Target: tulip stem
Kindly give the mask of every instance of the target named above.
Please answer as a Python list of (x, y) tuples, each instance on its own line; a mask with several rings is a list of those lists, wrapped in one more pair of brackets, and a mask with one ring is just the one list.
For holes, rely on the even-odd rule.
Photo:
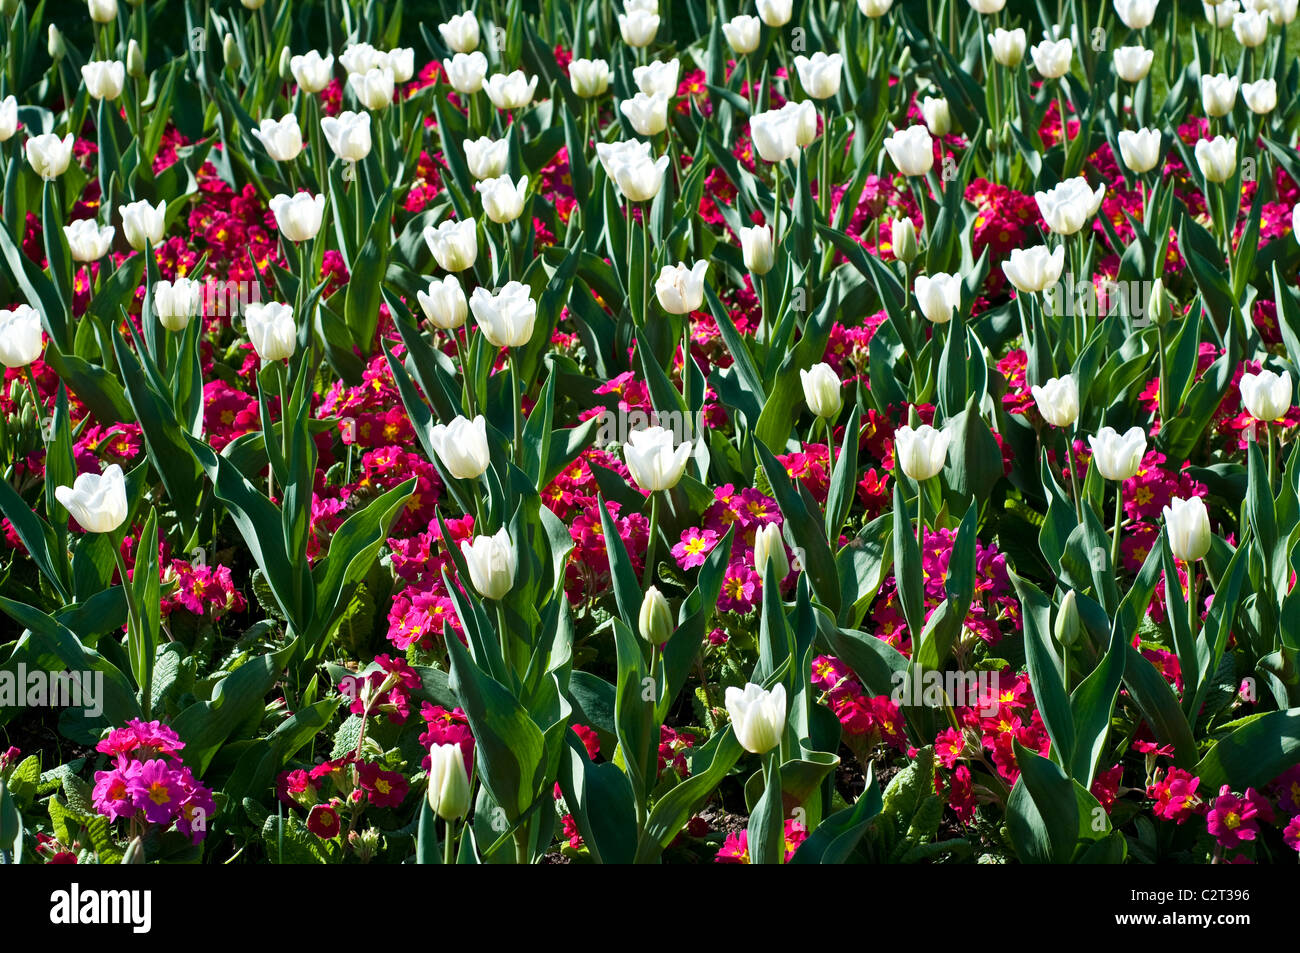
[(773, 240), (775, 248), (779, 248), (781, 240), (780, 231), (780, 209), (782, 180), (781, 171), (782, 161), (778, 160), (774, 165), (774, 191), (773, 214)]
[[(152, 678), (152, 658), (145, 658), (146, 644), (139, 614), (121, 550), (122, 539), (115, 536), (109, 540), (127, 605), (129, 623), (128, 636), (129, 645), (133, 646), (141, 669), (137, 674), (140, 683), (142, 719), (149, 720), (151, 712)], [(137, 542), (137, 551), (140, 546), (154, 544), (142, 538)]]
[(916, 532), (918, 549), (924, 550), (924, 533), (925, 519), (924, 515), (925, 505), (925, 480), (917, 480), (917, 499)]
[(822, 111), (823, 130), (822, 137), (821, 172), (819, 182), (819, 197), (821, 201), (823, 216), (826, 220), (828, 226), (831, 225), (831, 197), (830, 174), (830, 112), (828, 107)]
[(1112, 572), (1118, 573), (1122, 514), (1123, 516), (1122, 491), (1123, 481), (1117, 481), (1116, 498), (1116, 507), (1111, 547), (1111, 554)]
[(1199, 600), (1199, 580), (1195, 571), (1195, 563), (1190, 561), (1185, 563), (1188, 576), (1188, 620), (1190, 639), (1191, 644), (1195, 644), (1198, 637), (1200, 618), (1197, 604)]
[(505, 667), (508, 672), (511, 668), (508, 635), (508, 630), (506, 624), (503, 601), (496, 600), (496, 613), (500, 650)]
[(33, 404), (36, 415), (38, 432), (41, 438), (42, 444), (46, 444), (48, 440), (44, 414), (45, 409), (39, 394), (30, 363), (24, 366), (24, 376)]
[(513, 398), (514, 436), (513, 458), (516, 464), (522, 466), (522, 451), (524, 439), (522, 411), (522, 393), (518, 355), (518, 349), (513, 347), (508, 350)]
[(1274, 437), (1271, 424), (1268, 422), (1263, 422), (1266, 438), (1267, 445), (1268, 477), (1268, 484), (1270, 496), (1274, 494), (1274, 488), (1276, 469), (1276, 453)]
[(642, 583), (643, 591), (653, 581), (656, 556), (658, 529), (660, 516), (660, 493), (653, 490), (650, 495), (651, 507), (651, 512), (645, 564), (643, 568)]
[(445, 824), (444, 851), (444, 856), (443, 860), (445, 865), (452, 865), (455, 863), (454, 840), (455, 824), (454, 820), (447, 820)]

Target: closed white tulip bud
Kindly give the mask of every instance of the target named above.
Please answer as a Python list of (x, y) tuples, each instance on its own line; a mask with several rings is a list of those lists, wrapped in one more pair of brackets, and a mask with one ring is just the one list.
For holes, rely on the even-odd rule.
[(1253, 113), (1262, 115), (1270, 112), (1277, 106), (1277, 87), (1275, 79), (1269, 78), (1260, 80), (1254, 83), (1245, 83), (1241, 85), (1241, 94), (1248, 107)]
[(536, 317), (536, 302), (530, 295), (530, 288), (517, 281), (510, 281), (494, 295), (481, 287), (475, 289), (470, 298), (470, 308), (485, 338), (495, 347), (518, 347), (528, 343), (532, 336)]
[(240, 0), (241, 4), (247, 9), (252, 10), (258, 10), (265, 4), (265, 0)]
[(1054, 626), (1054, 636), (1061, 645), (1068, 648), (1075, 643), (1082, 632), (1081, 620), (1077, 606), (1077, 599), (1075, 591), (1071, 588), (1067, 593), (1058, 609), (1058, 613)]
[(753, 550), (754, 569), (761, 579), (765, 579), (765, 570), (769, 560), (773, 563), (776, 580), (782, 580), (789, 574), (790, 566), (779, 526), (775, 524), (768, 524), (756, 529)]
[(1057, 79), (1063, 76), (1069, 71), (1073, 54), (1072, 42), (1068, 37), (1058, 40), (1044, 40), (1029, 50), (1035, 67), (1044, 79)]
[(753, 144), (760, 158), (769, 162), (779, 162), (793, 157), (798, 152), (798, 118), (792, 113), (775, 110), (756, 113), (750, 120), (750, 131)]
[(11, 95), (0, 100), (0, 142), (8, 141), (16, 132), (18, 124), (17, 101), (15, 96)]
[(706, 273), (708, 266), (708, 261), (698, 261), (689, 268), (683, 263), (663, 267), (655, 282), (655, 291), (659, 304), (668, 314), (685, 315), (697, 310), (702, 306)]
[(758, 14), (767, 25), (774, 28), (783, 26), (791, 20), (793, 0), (757, 0)]
[(1269, 19), (1267, 14), (1261, 11), (1247, 10), (1234, 15), (1232, 25), (1233, 31), (1239, 43), (1244, 47), (1253, 48), (1261, 45), (1267, 40)]
[(461, 747), (456, 744), (439, 744), (431, 747), (427, 794), (428, 803), (434, 814), (446, 821), (451, 821), (465, 816), (470, 806), (471, 792)]
[(43, 344), (43, 331), (38, 313), (27, 304), (20, 304), (11, 310), (0, 308), (0, 361), (6, 368), (22, 368), (28, 366), (40, 356)]
[(788, 101), (777, 112), (792, 117), (795, 127), (796, 145), (801, 148), (806, 147), (813, 142), (817, 134), (817, 112), (811, 101), (804, 101), (796, 102)]
[(1233, 174), (1237, 167), (1237, 140), (1233, 137), (1216, 136), (1213, 140), (1197, 140), (1194, 152), (1198, 166), (1208, 182), (1221, 183), (1227, 181)]
[(728, 686), (723, 699), (736, 737), (744, 749), (754, 754), (763, 754), (777, 747), (783, 738), (787, 709), (785, 685), (777, 683), (770, 692), (753, 683), (747, 683), (743, 690), (734, 686)]
[(154, 285), (152, 291), (152, 302), (154, 312), (162, 326), (169, 331), (176, 332), (184, 330), (192, 319), (200, 312), (203, 300), (203, 286), (199, 281), (179, 276), (175, 281), (161, 280)]
[(444, 60), (443, 64), (448, 81), (457, 92), (464, 94), (473, 94), (482, 89), (489, 63), (483, 53), (475, 51), (470, 53), (458, 53), (449, 60)]
[(1027, 43), (1026, 35), (1023, 28), (1017, 28), (1009, 31), (998, 27), (993, 33), (988, 35), (988, 41), (995, 60), (1004, 67), (1014, 67), (1019, 65), (1023, 59)]
[(1130, 29), (1139, 30), (1149, 26), (1153, 21), (1157, 5), (1157, 0), (1114, 0), (1115, 10), (1121, 21)]
[(234, 37), (232, 33), (227, 33), (224, 37), (222, 43), (223, 64), (234, 72), (239, 70), (243, 62), (239, 49)]
[(1063, 244), (1051, 251), (1045, 246), (1037, 246), (1027, 249), (1013, 249), (1007, 261), (1002, 264), (1002, 270), (1007, 278), (1017, 290), (1026, 293), (1039, 293), (1057, 283), (1063, 270), (1065, 251)]
[(436, 327), (443, 330), (451, 330), (461, 327), (465, 322), (468, 312), (468, 303), (460, 283), (453, 275), (446, 275), (441, 280), (432, 278), (427, 291), (417, 291), (417, 299), (426, 318)]
[(84, 473), (78, 475), (71, 486), (58, 486), (55, 490), (55, 498), (87, 533), (104, 534), (114, 532), (125, 522), (128, 512), (125, 478), (119, 465), (113, 463), (100, 474)]
[(146, 74), (144, 57), (141, 49), (136, 39), (131, 39), (128, 44), (128, 48), (125, 63), (126, 74), (137, 80), (143, 78)]
[(279, 194), (270, 199), (269, 206), (274, 215), (281, 234), (287, 239), (295, 243), (310, 240), (316, 236), (321, 227), (325, 202), (324, 195), (313, 196), (306, 192), (298, 192), (291, 196), (284, 194)]
[(829, 364), (822, 362), (807, 370), (800, 369), (800, 376), (805, 402), (814, 415), (832, 421), (839, 413), (842, 407), (841, 381)]
[(1046, 192), (1035, 192), (1035, 198), (1041, 215), (1051, 231), (1063, 235), (1070, 235), (1079, 231), (1084, 225), (1100, 208), (1105, 195), (1105, 185), (1100, 183), (1095, 192), (1081, 175), (1066, 180)]
[(933, 140), (927, 127), (923, 125), (914, 125), (895, 132), (884, 140), (883, 144), (888, 154), (901, 174), (907, 176), (924, 176), (932, 169), (934, 160)]
[(915, 227), (910, 218), (899, 218), (891, 220), (890, 226), (891, 230), (890, 244), (895, 258), (909, 264), (919, 256), (919, 247)]
[(488, 79), (484, 87), (489, 99), (498, 109), (511, 110), (523, 108), (531, 103), (538, 81), (537, 75), (529, 78), (520, 70), (516, 70), (509, 74), (495, 74)]
[(937, 136), (946, 135), (951, 132), (952, 124), (948, 101), (944, 98), (937, 98), (925, 97), (922, 102), (921, 109), (925, 123), (930, 132)]
[(466, 162), (472, 176), (477, 180), (492, 179), (502, 175), (507, 163), (509, 151), (508, 139), (493, 140), (487, 137), (482, 137), (477, 140), (467, 140), (464, 144)]
[(1239, 87), (1239, 79), (1226, 73), (1206, 75), (1201, 76), (1201, 93), (1203, 106), (1208, 117), (1221, 117), (1231, 112), (1235, 103)]
[(414, 74), (414, 48), (400, 48), (389, 51), (386, 55), (386, 66), (392, 72), (397, 83), (404, 83), (411, 79)]
[(1112, 428), (1106, 425), (1097, 434), (1089, 438), (1094, 464), (1102, 477), (1107, 480), (1120, 481), (1126, 480), (1135, 475), (1146, 452), (1147, 443), (1145, 434), (1140, 427), (1132, 427), (1122, 436)]
[(348, 75), (359, 74), (364, 74), (373, 69), (386, 67), (386, 54), (379, 50), (369, 43), (364, 43), (349, 44), (339, 58), (340, 64)]
[(1212, 539), (1207, 508), (1202, 498), (1198, 497), (1183, 499), (1174, 497), (1169, 506), (1162, 507), (1170, 548), (1174, 557), (1186, 563), (1190, 563), (1202, 558), (1207, 554), (1211, 546)]
[(648, 202), (656, 196), (662, 187), (665, 171), (670, 159), (665, 155), (653, 161), (647, 156), (634, 157), (626, 161), (618, 162), (612, 169), (615, 181), (620, 191), (630, 202)]
[(1039, 411), (1048, 423), (1057, 427), (1068, 427), (1077, 420), (1079, 413), (1079, 398), (1077, 382), (1071, 374), (1047, 380), (1043, 385), (1032, 385), (1031, 390)]
[(480, 40), (480, 32), (478, 24), (473, 12), (466, 12), (452, 17), (445, 23), (439, 25), (438, 29), (444, 42), (454, 53), (468, 53), (476, 49)]
[(918, 275), (915, 280), (913, 290), (923, 315), (930, 321), (936, 324), (948, 323), (961, 301), (962, 280), (960, 275), (952, 274), (938, 273), (932, 276)]
[(661, 92), (668, 99), (677, 95), (680, 64), (678, 60), (674, 59), (664, 62), (655, 62), (633, 68), (633, 80), (638, 90), (649, 97)]
[(63, 228), (72, 258), (78, 262), (93, 262), (109, 254), (115, 231), (113, 226), (100, 226), (92, 219), (81, 219), (73, 222)]
[(384, 109), (392, 103), (395, 91), (395, 78), (393, 72), (386, 66), (382, 68), (376, 67), (363, 74), (358, 73), (350, 74), (348, 78), (348, 84), (357, 100), (368, 109), (375, 110)]
[(476, 536), (472, 542), (464, 540), (459, 544), (466, 563), (474, 589), (485, 599), (499, 600), (508, 594), (513, 585), (517, 566), (517, 557), (514, 546), (506, 530), (502, 528), (492, 536)]
[(894, 450), (897, 464), (908, 477), (919, 482), (929, 479), (941, 472), (945, 464), (952, 434), (924, 424), (914, 429), (909, 426), (900, 427), (894, 434)]
[(155, 207), (144, 201), (138, 201), (124, 206), (121, 210), (124, 234), (131, 247), (137, 251), (143, 251), (147, 243), (156, 246), (162, 241), (165, 225), (166, 202), (160, 200)]
[(1240, 391), (1243, 403), (1253, 418), (1268, 423), (1281, 419), (1290, 409), (1292, 402), (1292, 384), (1288, 371), (1278, 375), (1263, 369), (1257, 374), (1247, 373), (1242, 376), (1240, 383)]
[(1113, 55), (1113, 61), (1116, 72), (1125, 82), (1136, 83), (1147, 77), (1154, 60), (1154, 52), (1139, 45), (1116, 48)]
[(247, 305), (244, 314), (247, 334), (256, 352), (264, 363), (290, 358), (296, 347), (297, 327), (292, 306), (276, 302), (255, 302)]
[(660, 18), (657, 14), (643, 10), (632, 10), (627, 13), (618, 15), (618, 21), (621, 37), (626, 44), (635, 48), (640, 48), (648, 46), (655, 40), (660, 24)]
[(490, 220), (499, 224), (512, 222), (521, 215), (527, 191), (528, 177), (523, 175), (517, 183), (512, 182), (508, 174), (475, 183), (475, 188), (480, 194), (485, 212)]
[(761, 32), (761, 21), (756, 17), (748, 15), (738, 15), (722, 25), (722, 31), (727, 42), (735, 53), (743, 55), (754, 52), (759, 44)]
[(103, 99), (111, 101), (116, 99), (122, 94), (126, 73), (124, 64), (120, 61), (91, 61), (82, 66), (81, 71), (82, 78), (90, 97), (97, 100)]
[(657, 492), (671, 489), (679, 482), (692, 452), (692, 444), (688, 441), (674, 448), (674, 438), (671, 431), (657, 426), (631, 432), (623, 446), (625, 462), (632, 477), (639, 487), (648, 492)]
[(674, 630), (672, 615), (667, 601), (657, 588), (651, 585), (645, 593), (638, 617), (638, 631), (642, 639), (654, 646), (658, 646), (668, 641)]
[(74, 138), (71, 132), (61, 139), (53, 133), (45, 133), (27, 139), (25, 146), (25, 153), (29, 164), (36, 173), (46, 180), (51, 180), (65, 172), (71, 160)]
[(259, 141), (271, 159), (278, 162), (290, 161), (296, 158), (302, 151), (304, 143), (296, 114), (290, 112), (278, 121), (272, 118), (264, 118), (252, 132), (253, 137)]
[(763, 275), (769, 272), (774, 264), (774, 248), (771, 228), (766, 225), (749, 227), (741, 227), (739, 231), (742, 247), (743, 260), (746, 266), (753, 274)]
[(1161, 131), (1156, 128), (1145, 128), (1137, 131), (1122, 130), (1118, 135), (1118, 140), (1121, 156), (1126, 166), (1135, 173), (1145, 173), (1154, 168), (1159, 161), (1162, 139)]
[(655, 93), (652, 97), (639, 92), (632, 98), (621, 101), (619, 105), (620, 111), (628, 120), (637, 133), (647, 137), (657, 135), (667, 127), (667, 118), (668, 98), (662, 93)]
[(857, 4), (860, 11), (864, 16), (875, 19), (881, 17), (891, 9), (894, 0), (857, 0)]
[(490, 462), (490, 453), (487, 440), (485, 418), (479, 414), (471, 421), (462, 416), (457, 416), (450, 425), (437, 424), (430, 429), (430, 440), (439, 459), (450, 474), (457, 479), (475, 479), (487, 469)]
[(325, 117), (321, 119), (321, 127), (331, 151), (339, 158), (347, 162), (355, 162), (364, 159), (371, 150), (372, 146), (370, 114), (365, 112), (344, 111), (333, 117)]
[(473, 219), (460, 221), (444, 221), (436, 227), (429, 226), (424, 229), (423, 236), (439, 267), (449, 272), (461, 272), (474, 266), (477, 256), (477, 226)]
[(818, 50), (810, 57), (799, 55), (794, 60), (802, 88), (812, 99), (826, 99), (836, 95), (840, 88), (843, 58), (839, 53), (828, 55)]
[(47, 33), (47, 52), (51, 59), (56, 63), (60, 61), (66, 54), (66, 45), (62, 34), (54, 24), (50, 24)]
[(305, 54), (292, 56), (290, 60), (290, 71), (300, 89), (308, 93), (318, 93), (325, 89), (331, 79), (334, 62), (332, 53), (324, 57), (314, 50)]
[(117, 0), (88, 0), (89, 13), (92, 20), (98, 23), (109, 23), (116, 19), (117, 13)]
[(969, 5), (975, 12), (986, 15), (1000, 12), (1005, 6), (1006, 0), (968, 0)]
[(581, 98), (595, 98), (601, 96), (608, 90), (611, 79), (611, 72), (608, 63), (602, 59), (574, 59), (569, 65), (570, 84), (574, 94)]

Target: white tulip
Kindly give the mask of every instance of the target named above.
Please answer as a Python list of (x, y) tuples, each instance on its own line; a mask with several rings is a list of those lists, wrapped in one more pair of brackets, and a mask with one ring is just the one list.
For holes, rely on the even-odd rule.
[(1239, 3), (1234, 0), (1228, 2), (1216, 3), (1203, 2), (1203, 8), (1205, 15), (1211, 26), (1221, 30), (1231, 25), (1234, 17), (1240, 8)]
[(921, 110), (926, 126), (935, 137), (950, 134), (952, 126), (950, 110), (948, 102), (945, 98), (937, 98), (925, 97), (921, 104)]
[(657, 426), (631, 432), (623, 446), (625, 462), (632, 477), (639, 487), (648, 492), (657, 492), (670, 489), (679, 482), (692, 452), (692, 444), (688, 441), (675, 448), (672, 431)]
[(761, 579), (765, 579), (765, 570), (769, 560), (773, 564), (775, 577), (778, 581), (782, 580), (789, 574), (790, 566), (779, 525), (769, 523), (756, 529), (753, 547), (754, 569)]
[(1209, 117), (1222, 117), (1231, 112), (1235, 104), (1239, 86), (1239, 79), (1226, 73), (1206, 75), (1201, 76), (1201, 93), (1203, 107)]
[(925, 125), (914, 125), (895, 132), (884, 140), (883, 145), (901, 174), (908, 176), (924, 176), (932, 169), (934, 160), (933, 147), (933, 138)]
[(1012, 249), (1007, 261), (1002, 264), (1003, 273), (1017, 290), (1026, 293), (1040, 293), (1058, 282), (1064, 267), (1065, 252), (1064, 243), (1051, 250), (1044, 246), (1037, 246), (1026, 249)]
[(473, 94), (482, 89), (488, 66), (488, 61), (482, 52), (475, 51), (470, 53), (457, 53), (449, 60), (444, 60), (443, 65), (448, 81), (457, 92), (464, 94)]
[(439, 25), (438, 29), (444, 42), (454, 53), (468, 53), (475, 50), (479, 44), (480, 34), (479, 26), (473, 12), (466, 12), (459, 15), (452, 16), (447, 22)]
[(108, 23), (114, 21), (117, 15), (117, 0), (88, 0), (89, 13), (92, 20), (98, 23)]
[(638, 161), (649, 158), (650, 143), (640, 140), (622, 140), (611, 143), (597, 141), (595, 147), (597, 156), (608, 177), (612, 179), (615, 177), (615, 168), (620, 164), (627, 162)]
[(1240, 88), (1242, 96), (1248, 107), (1253, 113), (1262, 115), (1270, 112), (1277, 106), (1277, 88), (1276, 81), (1270, 77), (1253, 83), (1243, 83)]
[(471, 796), (469, 781), (460, 744), (434, 744), (430, 749), (430, 764), (426, 794), (430, 808), (437, 816), (449, 822), (465, 816), (470, 806)]
[(783, 737), (787, 711), (787, 704), (784, 684), (777, 683), (770, 692), (753, 683), (747, 683), (743, 690), (734, 686), (727, 687), (724, 696), (725, 706), (737, 739), (745, 750), (759, 755), (778, 747)]
[(919, 249), (915, 226), (909, 217), (890, 219), (890, 248), (895, 258), (905, 263), (909, 264), (916, 259), (919, 254)]
[(348, 85), (353, 94), (362, 105), (371, 110), (381, 110), (391, 105), (395, 92), (395, 77), (391, 69), (385, 66), (373, 68), (365, 73), (353, 73), (348, 75)]
[(766, 225), (749, 227), (740, 227), (739, 234), (742, 246), (742, 254), (745, 265), (754, 275), (764, 275), (770, 271), (774, 264), (775, 255), (771, 228)]
[(26, 304), (20, 304), (12, 309), (0, 309), (0, 362), (7, 368), (20, 368), (28, 366), (40, 356), (43, 344), (43, 333), (40, 318), (37, 312)]
[(26, 139), (25, 152), (28, 162), (34, 171), (44, 179), (51, 180), (65, 172), (71, 160), (74, 138), (71, 132), (61, 139), (53, 133), (45, 133)]
[(604, 59), (574, 59), (569, 66), (570, 83), (574, 94), (582, 98), (593, 98), (601, 96), (608, 90), (611, 80), (611, 69)]
[(660, 305), (667, 313), (679, 315), (689, 314), (702, 306), (704, 291), (705, 277), (709, 262), (701, 260), (689, 268), (683, 263), (663, 267), (655, 282), (655, 292)]
[(509, 143), (507, 139), (494, 140), (486, 136), (475, 140), (465, 140), (464, 147), (466, 162), (472, 176), (477, 180), (492, 179), (502, 175), (507, 163), (509, 152)]
[(668, 641), (674, 630), (671, 611), (667, 601), (658, 588), (652, 585), (646, 590), (638, 615), (638, 632), (642, 639), (654, 646), (658, 646)]
[(18, 124), (18, 104), (15, 96), (11, 95), (0, 100), (0, 142), (8, 141), (16, 132)]
[(1237, 167), (1237, 141), (1235, 137), (1216, 136), (1213, 140), (1198, 140), (1194, 150), (1198, 166), (1208, 182), (1222, 183), (1230, 179)]
[(1298, 0), (1272, 0), (1269, 12), (1271, 22), (1276, 26), (1288, 25), (1296, 19), (1299, 6)]
[(470, 574), (471, 583), (481, 597), (498, 601), (508, 594), (513, 585), (517, 567), (517, 555), (513, 544), (506, 530), (502, 528), (492, 536), (476, 536), (472, 542), (463, 539), (460, 543), (460, 548)]
[(621, 101), (619, 105), (620, 110), (638, 134), (649, 137), (664, 131), (667, 125), (668, 98), (661, 92), (656, 92), (652, 97), (640, 92), (632, 98)]
[(775, 28), (783, 26), (790, 21), (792, 14), (793, 0), (755, 0), (759, 15), (768, 26)]
[(514, 221), (521, 215), (527, 192), (528, 176), (522, 176), (517, 184), (513, 182), (507, 174), (477, 182), (475, 188), (480, 194), (486, 216), (498, 225)]
[(675, 97), (678, 92), (680, 64), (678, 60), (674, 59), (666, 62), (655, 62), (633, 68), (633, 79), (638, 90), (647, 96), (654, 96), (661, 93), (667, 98)]
[(55, 497), (59, 503), (86, 532), (98, 534), (112, 533), (124, 523), (128, 514), (128, 504), (124, 474), (118, 464), (112, 464), (104, 470), (102, 474), (82, 473), (76, 477), (71, 487), (58, 485), (55, 490)]
[(387, 64), (386, 55), (369, 43), (349, 44), (339, 58), (339, 63), (348, 75), (363, 75), (373, 69), (384, 68)]
[(801, 85), (808, 96), (814, 99), (826, 99), (834, 96), (839, 91), (842, 73), (843, 57), (837, 53), (828, 55), (818, 50), (810, 57), (800, 55), (795, 57), (794, 61)]
[(331, 53), (323, 57), (318, 52), (313, 50), (305, 54), (292, 56), (290, 60), (290, 70), (299, 88), (305, 92), (314, 94), (322, 91), (328, 86), (331, 79), (335, 59)]
[(794, 125), (796, 146), (800, 148), (808, 147), (816, 137), (817, 131), (817, 111), (810, 101), (804, 100), (799, 102), (787, 101), (777, 112), (781, 115), (786, 116)]
[(1232, 22), (1233, 31), (1239, 43), (1244, 47), (1253, 48), (1261, 45), (1267, 40), (1269, 19), (1266, 13), (1258, 11), (1243, 11), (1235, 15)]
[(1159, 160), (1162, 138), (1160, 130), (1156, 128), (1145, 128), (1137, 131), (1124, 130), (1118, 133), (1118, 142), (1123, 163), (1133, 172), (1140, 174), (1154, 169)]
[(633, 10), (625, 14), (618, 14), (618, 20), (620, 33), (624, 42), (631, 47), (640, 48), (648, 46), (655, 40), (660, 24), (660, 18), (657, 14), (642, 10)]
[(295, 243), (310, 240), (318, 234), (322, 224), (325, 201), (324, 195), (313, 196), (306, 192), (297, 192), (291, 196), (286, 194), (278, 194), (270, 200), (269, 206), (274, 215), (281, 234), (288, 240)]
[(81, 67), (81, 75), (89, 96), (96, 100), (116, 100), (122, 93), (126, 74), (124, 62), (119, 61), (91, 61)]
[(1147, 77), (1154, 60), (1154, 52), (1139, 45), (1121, 47), (1114, 50), (1113, 61), (1116, 72), (1122, 80), (1131, 83), (1136, 83)]
[(474, 220), (469, 219), (461, 221), (444, 221), (435, 227), (429, 226), (424, 229), (423, 236), (439, 267), (449, 272), (459, 272), (471, 268), (475, 263), (477, 256), (477, 226)]
[(276, 302), (254, 302), (247, 305), (244, 314), (247, 334), (256, 352), (264, 363), (290, 358), (296, 348), (297, 326), (292, 306)]
[(153, 207), (146, 201), (138, 201), (124, 206), (121, 210), (124, 235), (133, 249), (143, 251), (147, 243), (157, 246), (162, 240), (165, 227), (166, 202), (161, 200)]
[(738, 15), (722, 25), (722, 30), (726, 40), (734, 52), (741, 55), (752, 53), (757, 49), (760, 40), (761, 28), (761, 22), (757, 17), (746, 15)]
[(800, 369), (800, 378), (805, 401), (811, 412), (818, 417), (831, 420), (838, 416), (842, 407), (842, 384), (839, 378), (829, 364), (822, 362), (807, 370)]
[(414, 48), (400, 48), (392, 50), (387, 53), (385, 62), (388, 69), (393, 73), (395, 81), (399, 83), (404, 83), (410, 80), (414, 74)]
[(1134, 30), (1140, 30), (1150, 25), (1153, 21), (1157, 5), (1157, 0), (1114, 0), (1114, 4), (1117, 15), (1126, 26)]
[(484, 87), (490, 100), (498, 109), (511, 110), (523, 108), (531, 103), (538, 83), (538, 76), (527, 78), (521, 70), (516, 70), (509, 74), (495, 74), (488, 79)]
[(490, 455), (486, 432), (486, 420), (481, 414), (471, 421), (462, 416), (455, 417), (450, 425), (437, 424), (430, 429), (429, 438), (439, 459), (450, 474), (457, 479), (476, 479), (489, 467)]
[(1286, 415), (1292, 406), (1292, 384), (1288, 371), (1278, 375), (1266, 370), (1262, 370), (1257, 374), (1247, 373), (1242, 376), (1239, 387), (1243, 403), (1252, 417), (1266, 423), (1277, 421)]
[(669, 162), (669, 157), (665, 155), (653, 161), (647, 156), (641, 156), (617, 163), (613, 169), (615, 182), (626, 199), (635, 202), (648, 202), (656, 196), (662, 187), (664, 174)]
[(278, 121), (272, 118), (265, 118), (261, 120), (258, 127), (252, 130), (252, 135), (260, 142), (270, 158), (278, 162), (291, 161), (301, 153), (304, 143), (296, 114), (290, 112), (282, 119)]
[(371, 115), (366, 112), (343, 111), (334, 117), (325, 117), (321, 119), (321, 127), (331, 151), (339, 158), (346, 162), (356, 162), (365, 158), (370, 152), (372, 147), (371, 130)]
[(919, 275), (915, 279), (913, 290), (923, 315), (930, 321), (936, 324), (949, 323), (953, 313), (960, 305), (962, 286), (961, 276), (956, 274), (937, 273), (931, 276)]
[(1132, 427), (1122, 436), (1112, 428), (1106, 425), (1094, 436), (1088, 437), (1093, 454), (1093, 462), (1103, 479), (1118, 481), (1126, 480), (1135, 475), (1146, 452), (1147, 443), (1144, 431), (1139, 427)]
[(1069, 71), (1073, 54), (1072, 39), (1064, 38), (1059, 40), (1051, 40), (1045, 39), (1029, 50), (1035, 67), (1044, 79), (1057, 79), (1063, 76)]
[(899, 427), (894, 436), (894, 449), (897, 464), (908, 477), (918, 482), (932, 478), (942, 470), (945, 464), (951, 437), (950, 432), (938, 430), (929, 425), (922, 424), (915, 429), (909, 426)]
[(154, 285), (152, 291), (152, 308), (161, 325), (168, 331), (176, 332), (184, 330), (188, 325), (191, 319), (199, 314), (203, 303), (203, 286), (199, 281), (179, 276), (175, 281), (161, 280)]
[(1042, 386), (1032, 385), (1031, 390), (1039, 412), (1048, 423), (1057, 427), (1068, 427), (1075, 423), (1079, 414), (1079, 396), (1077, 382), (1071, 374), (1047, 380)]
[(1170, 548), (1174, 557), (1188, 564), (1204, 557), (1211, 547), (1212, 537), (1207, 509), (1202, 498), (1194, 496), (1188, 499), (1173, 498), (1170, 505), (1162, 508)]
[(860, 11), (864, 16), (871, 18), (877, 18), (881, 17), (891, 9), (894, 0), (857, 0), (857, 4)]
[(1056, 234), (1069, 235), (1078, 232), (1091, 217), (1099, 210), (1105, 195), (1105, 184), (1100, 184), (1094, 192), (1081, 175), (1066, 180), (1046, 192), (1035, 192), (1035, 199), (1041, 214), (1049, 229)]
[(112, 226), (99, 226), (94, 219), (81, 219), (63, 227), (64, 234), (72, 257), (75, 261), (85, 263), (96, 261), (109, 253), (115, 232)]
[(1000, 12), (1005, 6), (1006, 0), (968, 0), (969, 5), (975, 12), (986, 15)]
[(993, 33), (988, 35), (988, 41), (995, 60), (1001, 65), (1008, 68), (1018, 66), (1023, 59), (1027, 43), (1026, 33), (1023, 28), (1017, 28), (1009, 31), (998, 27)]
[(461, 327), (465, 322), (468, 312), (467, 300), (460, 282), (452, 275), (447, 275), (440, 279), (432, 279), (426, 291), (417, 291), (417, 300), (427, 319), (436, 327), (443, 330), (451, 330)]
[(532, 336), (536, 317), (536, 302), (530, 295), (530, 288), (517, 281), (511, 281), (494, 294), (481, 287), (475, 289), (470, 298), (470, 308), (485, 338), (495, 347), (518, 347), (528, 343)]

